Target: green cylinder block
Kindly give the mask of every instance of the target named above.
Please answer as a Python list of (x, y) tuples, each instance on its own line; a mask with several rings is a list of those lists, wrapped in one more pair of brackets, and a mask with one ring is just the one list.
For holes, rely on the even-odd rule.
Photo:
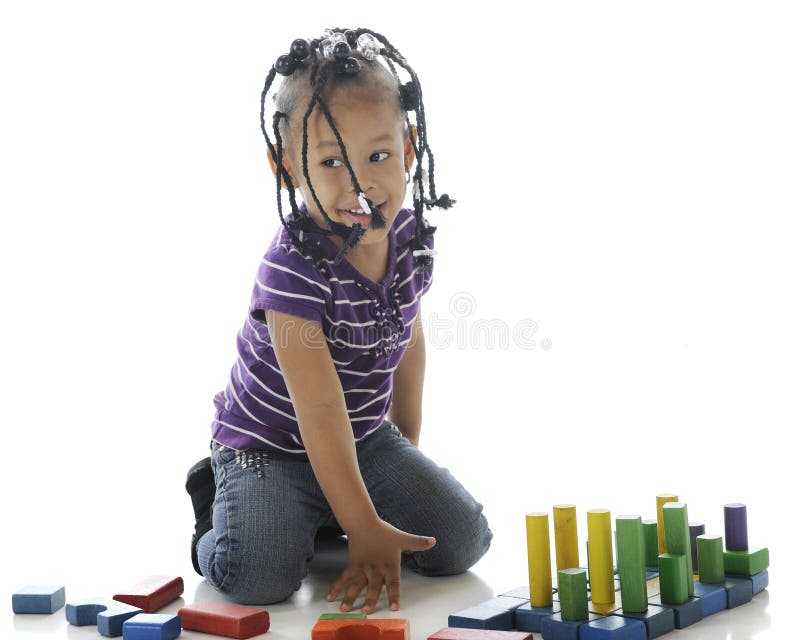
[(725, 580), (724, 569), (723, 540), (721, 535), (702, 534), (697, 537), (697, 544), (699, 575), (699, 581), (704, 583), (715, 584), (720, 584)]

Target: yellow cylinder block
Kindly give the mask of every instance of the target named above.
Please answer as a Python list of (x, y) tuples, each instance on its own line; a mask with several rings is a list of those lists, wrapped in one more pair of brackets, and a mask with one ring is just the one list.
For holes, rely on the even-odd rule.
[(610, 511), (606, 509), (592, 509), (587, 512), (589, 556), (589, 570), (592, 602), (596, 604), (608, 604), (614, 602), (615, 595), (613, 573), (613, 555)]
[(576, 512), (576, 505), (561, 504), (553, 506), (556, 561), (557, 571), (579, 567), (579, 554)]
[(526, 513), (526, 523), (530, 596), (530, 605), (537, 607), (548, 607), (553, 605), (552, 590), (551, 562), (549, 536), (549, 521), (548, 514), (543, 512)]

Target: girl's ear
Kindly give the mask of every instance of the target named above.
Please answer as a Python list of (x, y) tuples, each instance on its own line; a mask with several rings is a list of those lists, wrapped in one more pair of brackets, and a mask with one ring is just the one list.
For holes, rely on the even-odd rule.
[(404, 147), (404, 157), (406, 170), (410, 170), (414, 163), (415, 159), (414, 145), (417, 143), (417, 129), (416, 125), (411, 125), (410, 132), (410, 137), (406, 137)]
[[(284, 168), (288, 174), (291, 180), (291, 184), (293, 188), (297, 188), (298, 185), (292, 174), (291, 170), (288, 164), (285, 155), (282, 159), (282, 164)], [(266, 150), (267, 157), (274, 176), (275, 176), (277, 180), (277, 164), (271, 153), (269, 147)], [(288, 189), (284, 179), (282, 183), (282, 187)]]

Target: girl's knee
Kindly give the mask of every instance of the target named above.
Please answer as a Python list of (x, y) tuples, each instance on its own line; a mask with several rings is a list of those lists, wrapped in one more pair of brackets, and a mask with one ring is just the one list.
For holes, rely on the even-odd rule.
[(480, 560), (489, 549), (493, 535), (489, 527), (485, 516), (481, 515), (474, 528), (462, 530), (441, 538), (437, 538), (437, 544), (430, 551), (408, 554), (406, 564), (410, 569), (422, 575), (429, 576), (439, 576), (454, 575), (466, 572)]

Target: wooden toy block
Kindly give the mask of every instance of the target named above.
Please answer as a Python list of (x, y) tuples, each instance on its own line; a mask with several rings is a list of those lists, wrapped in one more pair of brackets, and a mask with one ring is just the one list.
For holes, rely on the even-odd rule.
[(576, 568), (579, 564), (579, 553), (576, 512), (576, 505), (561, 504), (553, 506), (556, 559), (557, 572), (563, 569)]
[(448, 627), (440, 630), (428, 637), (428, 640), (533, 640), (533, 634), (519, 631), (478, 630), (474, 629), (452, 628)]
[(528, 601), (530, 600), (506, 596), (498, 596), (494, 598), (480, 603), (475, 606), (483, 606), (490, 607), (505, 611), (512, 611), (517, 608), (530, 602)]
[(726, 577), (722, 584), (727, 593), (727, 608), (734, 608), (751, 600), (753, 595), (753, 585), (752, 581), (746, 578), (742, 579)]
[(644, 612), (648, 609), (645, 573), (645, 548), (643, 527), (640, 516), (621, 516), (616, 519), (618, 562), (621, 587), (625, 585), (621, 592), (622, 607), (625, 612)]
[(657, 569), (659, 551), (658, 524), (658, 520), (642, 520), (645, 542), (645, 563), (648, 568), (652, 570)]
[(642, 621), (645, 624), (647, 636), (650, 639), (658, 637), (674, 630), (675, 626), (675, 619), (673, 611), (671, 609), (654, 605), (649, 605), (647, 611), (639, 613), (626, 613), (621, 610), (614, 611), (611, 615), (617, 615)]
[(694, 597), (690, 597), (687, 602), (680, 604), (669, 604), (662, 601), (659, 594), (648, 599), (650, 604), (667, 608), (672, 609), (674, 615), (675, 627), (679, 629), (684, 628), (699, 621), (703, 618), (703, 611), (702, 604), (699, 598)]
[(12, 595), (12, 609), (15, 614), (51, 614), (61, 608), (65, 605), (65, 590), (64, 586), (41, 586), (31, 585), (22, 588)]
[(559, 602), (554, 602), (554, 604), (548, 607), (534, 607), (528, 603), (516, 608), (513, 612), (514, 617), (513, 622), (513, 628), (521, 631), (536, 632), (541, 632), (541, 620), (554, 614), (561, 610)]
[(184, 590), (184, 585), (182, 577), (166, 576), (151, 576), (135, 584), (128, 592), (115, 595), (112, 599), (140, 608), (146, 613), (152, 613), (181, 596)]
[(658, 555), (662, 554), (666, 552), (666, 544), (664, 532), (664, 525), (662, 508), (664, 504), (671, 502), (678, 502), (678, 496), (675, 494), (658, 494), (656, 498), (657, 528), (658, 540)]
[(697, 537), (698, 565), (699, 581), (708, 584), (720, 584), (724, 579), (724, 565), (723, 544), (722, 537), (706, 534), (702, 534)]
[(579, 628), (579, 640), (647, 640), (646, 626), (642, 621), (618, 616), (608, 616), (586, 623)]
[(578, 640), (580, 627), (590, 621), (598, 619), (600, 616), (589, 612), (587, 620), (578, 621), (571, 621), (563, 620), (560, 612), (542, 619), (541, 623), (542, 629), (541, 633), (543, 640)]
[(123, 640), (173, 640), (179, 637), (181, 632), (180, 616), (165, 614), (153, 614), (143, 613), (134, 616), (123, 623)]
[(608, 603), (597, 603), (592, 600), (588, 601), (588, 608), (591, 613), (602, 615), (608, 615), (613, 611), (622, 607), (622, 600), (620, 592), (615, 592), (613, 601)]
[(448, 627), (480, 629), (509, 630), (514, 630), (514, 611), (503, 610), (488, 606), (477, 605), (452, 614), (448, 618)]
[(611, 528), (610, 511), (606, 509), (591, 509), (587, 513), (589, 559), (589, 573), (592, 602), (599, 605), (613, 603), (615, 598), (613, 571), (613, 558)]
[(727, 608), (727, 592), (723, 586), (716, 584), (706, 584), (699, 581), (695, 583), (695, 596), (701, 600), (703, 608), (703, 616), (707, 617)]
[(769, 565), (769, 553), (767, 548), (762, 548), (754, 551), (733, 551), (727, 550), (723, 552), (724, 570), (726, 574), (740, 574), (750, 576), (763, 571), (767, 569)]
[(751, 576), (736, 574), (728, 574), (727, 578), (744, 579), (751, 581), (754, 596), (764, 590), (768, 585), (768, 570), (763, 571)]
[(740, 503), (732, 503), (724, 505), (725, 548), (729, 551), (748, 551), (748, 536), (746, 506)]
[(212, 601), (201, 601), (180, 608), (178, 612), (182, 627), (187, 630), (192, 630), (241, 639), (249, 638), (268, 631), (270, 624), (269, 613), (264, 610), (238, 605)]
[(668, 553), (664, 553), (659, 556), (659, 585), (661, 598), (665, 604), (681, 604), (687, 601), (689, 597), (686, 574), (687, 567), (685, 555), (676, 555)]
[(552, 582), (549, 530), (549, 515), (544, 512), (526, 513), (526, 529), (530, 594), (530, 604), (535, 607), (551, 607), (553, 602), (552, 594), (553, 580)]
[(360, 612), (333, 612), (331, 613), (324, 613), (319, 616), (319, 620), (342, 620), (365, 619), (367, 618), (367, 614)]
[(501, 596), (512, 597), (528, 600), (530, 599), (530, 590), (528, 585), (525, 585), (499, 595)]
[[(528, 585), (524, 585), (507, 592), (500, 594), (500, 596), (512, 597), (522, 599), (526, 601), (530, 601), (530, 591)], [(554, 595), (557, 591), (556, 588), (552, 588), (552, 592)]]
[(690, 535), (688, 519), (688, 510), (684, 503), (674, 502), (663, 505), (663, 515), (665, 531), (665, 542), (668, 555), (682, 555), (686, 564), (686, 569), (684, 577), (689, 597), (693, 594), (693, 587), (694, 583), (692, 575), (693, 571), (692, 564)]
[(689, 523), (690, 543), (693, 571), (698, 571), (698, 561), (696, 540), (699, 535), (705, 534), (705, 523), (691, 522)]
[(144, 612), (139, 608), (107, 598), (90, 598), (66, 603), (65, 615), (68, 622), (75, 626), (96, 625), (100, 634), (109, 637), (121, 636), (123, 632), (123, 623), (134, 616)]
[(588, 615), (588, 595), (586, 581), (586, 572), (582, 569), (573, 568), (558, 571), (559, 588), (558, 595), (563, 619), (573, 621), (586, 619)]
[(381, 619), (375, 618), (373, 619), (347, 620), (319, 620), (312, 629), (311, 636), (312, 640), (410, 640), (410, 624), (408, 620), (403, 618)]

